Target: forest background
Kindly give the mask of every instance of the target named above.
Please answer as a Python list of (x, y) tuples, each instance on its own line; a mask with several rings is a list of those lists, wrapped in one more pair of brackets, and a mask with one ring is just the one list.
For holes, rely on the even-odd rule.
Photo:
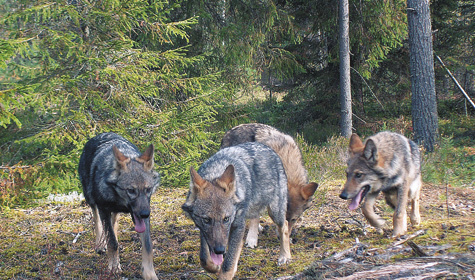
[[(226, 130), (240, 123), (259, 122), (268, 124), (296, 137), (303, 148), (304, 157), (339, 141), (339, 110), (338, 5), (330, 1), (158, 1), (118, 0), (18, 1), (0, 0), (0, 207), (6, 208), (30, 204), (53, 193), (81, 191), (76, 169), (85, 141), (101, 132), (114, 131), (130, 140), (142, 150), (152, 142), (156, 149), (155, 160), (162, 177), (162, 188), (185, 187), (189, 179), (188, 170), (191, 165), (196, 167), (219, 148), (220, 138)], [(350, 1), (350, 41), (354, 131), (365, 137), (387, 128), (411, 137), (412, 131), (406, 1)], [(475, 111), (459, 92), (442, 67), (435, 65), (440, 137), (436, 152), (427, 154), (423, 181), (473, 187), (475, 179)], [(442, 58), (472, 98), (475, 94), (475, 76), (474, 29), (475, 1), (459, 0), (433, 0), (431, 6), (434, 52)], [(341, 177), (344, 171), (337, 169), (317, 178), (320, 182)], [(317, 167), (324, 158), (306, 158), (307, 162)]]
[[(258, 249), (243, 248), (237, 278), (267, 279), (300, 273), (321, 278), (348, 276), (366, 269), (371, 277), (390, 269), (393, 262), (398, 262), (393, 268), (396, 273), (406, 273), (407, 261), (418, 270), (427, 266), (410, 248), (392, 245), (389, 226), (383, 236), (368, 227), (360, 211), (348, 211), (347, 202), (337, 197), (345, 176), (348, 139), (340, 136), (338, 2), (322, 0), (279, 1), (271, 0), (187, 1), (123, 0), (0, 0), (0, 279), (107, 279), (106, 258), (95, 254), (91, 212), (83, 200), (70, 203), (52, 201), (73, 192), (82, 193), (77, 173), (79, 157), (87, 140), (102, 132), (111, 131), (121, 134), (143, 150), (152, 142), (155, 147), (156, 170), (162, 175), (161, 186), (152, 199), (152, 230), (155, 266), (160, 279), (211, 279), (199, 266), (199, 232), (181, 210), (189, 183), (189, 166), (197, 167), (219, 148), (221, 138), (225, 131), (238, 124), (252, 122), (269, 124), (294, 137), (301, 149), (310, 180), (319, 183), (313, 206), (305, 212), (292, 234), (292, 262), (286, 267), (277, 267), (273, 259), (277, 254), (278, 242), (268, 217), (262, 216)], [(423, 278), (474, 276), (475, 227), (475, 111), (456, 87), (444, 68), (435, 60), (435, 75), (440, 138), (433, 152), (423, 151), (423, 183), (421, 209), (423, 220), (413, 244), (429, 256), (426, 261), (444, 263), (439, 270), (410, 272)], [(411, 116), (411, 85), (406, 0), (350, 0), (350, 45), (353, 131), (364, 137), (383, 130), (391, 130), (414, 138)], [(434, 53), (442, 59), (471, 98), (475, 98), (475, 0), (434, 0), (430, 2)], [(130, 217), (123, 215), (120, 228), (122, 276), (128, 279), (140, 279), (140, 239), (131, 227)], [(391, 220), (391, 210), (382, 201), (375, 209), (387, 220)], [(469, 254), (470, 258), (449, 259), (458, 253)]]

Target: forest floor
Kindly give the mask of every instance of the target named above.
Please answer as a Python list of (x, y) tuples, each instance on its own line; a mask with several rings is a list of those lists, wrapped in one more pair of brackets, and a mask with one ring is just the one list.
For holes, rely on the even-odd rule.
[[(335, 182), (317, 189), (314, 206), (307, 210), (292, 235), (292, 263), (281, 267), (276, 265), (279, 245), (273, 225), (266, 214), (261, 219), (262, 230), (256, 249), (243, 248), (235, 279), (266, 279), (277, 278), (284, 279), (367, 278), (394, 279), (421, 276), (417, 279), (475, 279), (475, 188), (449, 188), (446, 194), (446, 186), (424, 185), (421, 200), (422, 225), (418, 228), (409, 227), (408, 235), (416, 233), (420, 234), (405, 242), (391, 239), (391, 212), (381, 198), (376, 205), (377, 210), (388, 222), (383, 236), (367, 225), (360, 209), (350, 212), (346, 201), (338, 198), (341, 182)], [(107, 279), (112, 277), (107, 273), (105, 256), (94, 253), (94, 241), (91, 209), (83, 201), (69, 204), (47, 203), (30, 209), (9, 209), (0, 214), (0, 279)], [(151, 219), (155, 269), (159, 279), (216, 279), (215, 275), (204, 272), (199, 263), (199, 231), (183, 213), (181, 206), (185, 200), (187, 188), (159, 189), (152, 199), (152, 214)], [(133, 229), (132, 221), (128, 215), (122, 215), (118, 234), (122, 272), (116, 279), (141, 279), (141, 245), (139, 236)], [(427, 256), (418, 258), (416, 252)]]

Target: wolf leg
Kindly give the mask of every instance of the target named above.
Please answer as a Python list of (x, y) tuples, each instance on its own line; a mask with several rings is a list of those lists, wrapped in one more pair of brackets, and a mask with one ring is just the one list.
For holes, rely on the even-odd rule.
[(411, 184), (409, 197), (411, 200), (411, 213), (410, 217), (411, 223), (413, 226), (417, 226), (420, 224), (421, 220), (419, 211), (419, 207), (420, 193), (422, 183), (421, 181), (420, 174), (417, 179)]
[(288, 221), (284, 219), (284, 222), (282, 226), (278, 226), (279, 233), (281, 237), (280, 242), (280, 253), (278, 261), (278, 265), (280, 266), (285, 264), (289, 262), (291, 258), (290, 247), (290, 232), (288, 226)]
[(205, 238), (201, 232), (201, 229), (200, 232), (200, 262), (202, 267), (207, 271), (211, 273), (217, 273), (219, 270), (219, 266), (215, 265), (212, 260), (210, 254), (208, 245)]
[(99, 213), (101, 217), (104, 221), (104, 231), (106, 231), (107, 237), (107, 249), (108, 267), (111, 272), (121, 274), (121, 269), (120, 265), (118, 247), (119, 247), (118, 242), (116, 235), (117, 227), (118, 227), (117, 222), (118, 217), (117, 213), (113, 213), (102, 211), (100, 209)]
[(243, 245), (243, 240), (245, 232), (245, 220), (238, 222), (239, 226), (232, 227), (230, 231), (228, 245), (228, 252), (227, 252), (222, 265), (221, 270), (218, 275), (218, 280), (228, 280), (232, 279), (237, 271), (237, 266), (240, 256)]
[(280, 209), (275, 205), (270, 205), (268, 208), (268, 213), (271, 218), (277, 226), (277, 233), (280, 238), (280, 252), (278, 260), (278, 265), (280, 266), (285, 264), (289, 262), (291, 258), (290, 245), (290, 235), (289, 224), (285, 217), (285, 212)]
[(407, 229), (407, 214), (406, 209), (408, 200), (409, 190), (409, 185), (406, 181), (405, 184), (398, 188), (398, 199), (393, 218), (393, 237), (397, 237), (406, 233)]
[[(118, 213), (112, 213), (111, 216), (111, 222), (113, 227), (112, 227), (114, 232), (114, 236), (117, 237), (118, 227), (118, 221), (120, 217), (120, 214)], [(116, 239), (117, 241), (117, 238)]]
[(104, 254), (106, 251), (106, 245), (107, 247), (106, 240), (107, 242), (106, 236), (104, 233), (103, 227), (103, 223), (99, 215), (98, 211), (97, 206), (91, 206), (91, 207), (93, 214), (94, 225), (95, 239), (95, 251), (99, 254)]
[(385, 220), (379, 216), (374, 212), (374, 206), (378, 193), (369, 193), (366, 197), (365, 201), (362, 206), (362, 211), (365, 217), (369, 223), (380, 231), (382, 227), (385, 223)]
[(259, 222), (259, 218), (255, 218), (257, 219), (250, 219), (249, 222), (249, 229), (246, 240), (246, 246), (250, 248), (254, 248), (257, 246), (258, 240)]
[(154, 270), (153, 261), (153, 252), (151, 236), (150, 229), (150, 220), (148, 217), (145, 221), (146, 229), (143, 233), (140, 233), (141, 240), (142, 244), (142, 260), (143, 278), (146, 280), (159, 280)]

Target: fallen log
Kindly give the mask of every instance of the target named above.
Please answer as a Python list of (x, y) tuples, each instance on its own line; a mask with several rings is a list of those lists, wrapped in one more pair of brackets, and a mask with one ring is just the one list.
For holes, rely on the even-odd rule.
[[(475, 279), (475, 253), (438, 255), (436, 256), (428, 256), (424, 251), (433, 251), (433, 246), (427, 248), (416, 245), (413, 241), (404, 240), (412, 249), (416, 256), (421, 255), (427, 256), (399, 259), (394, 261), (393, 258), (379, 258), (379, 254), (375, 254), (376, 248), (367, 249), (367, 246), (361, 243), (356, 244), (350, 248), (335, 254), (323, 260), (314, 262), (308, 269), (301, 273), (293, 276), (281, 277), (277, 280), (328, 279), (354, 280), (359, 279), (450, 279), (458, 278), (465, 279)], [(412, 251), (409, 249), (400, 245), (388, 247), (392, 250), (385, 249), (385, 254), (390, 254), (394, 257), (401, 254), (402, 251)], [(415, 252), (419, 249), (419, 253)]]

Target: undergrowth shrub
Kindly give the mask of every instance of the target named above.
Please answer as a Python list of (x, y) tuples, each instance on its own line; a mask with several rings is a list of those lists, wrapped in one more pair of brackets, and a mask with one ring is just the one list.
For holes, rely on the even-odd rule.
[(21, 162), (20, 165), (10, 166), (2, 166), (0, 169), (0, 208), (10, 208), (20, 204), (25, 204), (28, 197), (34, 196), (37, 192), (33, 187), (36, 176), (35, 175), (38, 169), (38, 166), (21, 165)]
[(313, 180), (321, 186), (328, 184), (329, 182), (340, 181), (344, 181), (346, 178), (345, 172), (348, 153), (348, 139), (340, 136), (333, 136), (328, 138), (326, 143), (321, 145), (314, 145), (310, 144), (303, 139), (301, 135), (297, 135), (296, 140), (302, 152), (309, 176)]
[(468, 146), (456, 146), (453, 137), (442, 136), (439, 143), (432, 153), (425, 153), (423, 156), (422, 170), (423, 182), (435, 184), (446, 184), (458, 187), (473, 187), (475, 184), (475, 148)]

